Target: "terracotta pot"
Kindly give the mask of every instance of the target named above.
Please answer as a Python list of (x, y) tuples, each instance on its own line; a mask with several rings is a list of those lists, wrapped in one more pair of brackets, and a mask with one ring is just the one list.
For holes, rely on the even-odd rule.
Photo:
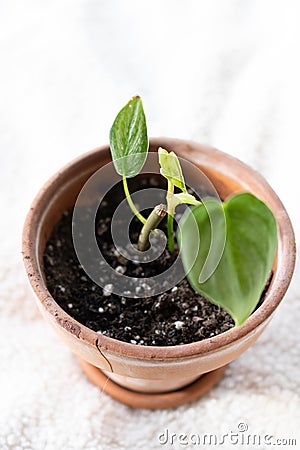
[(295, 243), (293, 231), (289, 218), (280, 200), (264, 179), (256, 172), (235, 158), (214, 149), (193, 142), (164, 138), (150, 139), (150, 150), (155, 151), (161, 146), (194, 163), (208, 176), (222, 198), (239, 191), (250, 191), (266, 202), (273, 212), (278, 222), (279, 240), (278, 252), (272, 280), (262, 304), (241, 327), (235, 328), (209, 339), (179, 346), (161, 347), (140, 346), (115, 340), (95, 332), (79, 323), (67, 314), (55, 301), (47, 289), (43, 267), (43, 254), (46, 242), (65, 209), (73, 206), (82, 187), (92, 174), (111, 160), (108, 146), (101, 147), (81, 156), (66, 166), (51, 178), (40, 191), (34, 201), (26, 219), (23, 235), (23, 254), (25, 267), (39, 307), (43, 315), (62, 339), (81, 360), (83, 368), (92, 381), (115, 398), (129, 405), (150, 408), (162, 408), (175, 406), (197, 398), (213, 386), (223, 374), (226, 365), (235, 359), (254, 343), (269, 322), (276, 308), (284, 296), (291, 279), (295, 262)]

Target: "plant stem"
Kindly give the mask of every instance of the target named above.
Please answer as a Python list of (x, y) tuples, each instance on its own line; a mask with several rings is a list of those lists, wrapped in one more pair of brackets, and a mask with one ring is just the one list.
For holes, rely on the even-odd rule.
[(169, 202), (169, 198), (174, 195), (174, 186), (168, 179), (168, 191), (167, 195), (168, 213), (167, 224), (168, 244), (168, 249), (170, 253), (174, 253), (174, 242), (173, 229), (174, 213), (173, 209), (172, 212), (170, 206)]
[(170, 253), (173, 253), (174, 251), (174, 245), (173, 226), (173, 216), (170, 214), (168, 214), (167, 220), (167, 224), (168, 242), (168, 249)]
[(123, 186), (127, 201), (132, 211), (135, 215), (144, 225), (146, 224), (146, 220), (139, 211), (138, 211), (131, 198), (130, 193), (128, 188), (127, 179), (124, 175), (123, 178)]
[(167, 212), (166, 210), (166, 206), (162, 204), (160, 204), (155, 207), (147, 219), (146, 223), (144, 225), (139, 236), (138, 245), (138, 250), (141, 251), (147, 251), (150, 246), (149, 238), (151, 231), (152, 231), (157, 228), (162, 219), (164, 218)]

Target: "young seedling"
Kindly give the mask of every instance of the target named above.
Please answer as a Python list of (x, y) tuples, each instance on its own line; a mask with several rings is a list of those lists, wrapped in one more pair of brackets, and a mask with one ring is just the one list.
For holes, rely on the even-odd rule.
[[(149, 145), (148, 141), (146, 121), (141, 98), (135, 95), (122, 109), (118, 114), (114, 122), (110, 131), (110, 146), (113, 162), (117, 173), (122, 176), (124, 192), (129, 205), (131, 209), (138, 219), (143, 223), (144, 227), (141, 232), (138, 247), (140, 251), (146, 251), (149, 247), (149, 236), (152, 230), (156, 229), (167, 212), (168, 216), (168, 248), (170, 252), (174, 252), (173, 219), (176, 206), (181, 203), (193, 204), (195, 205), (199, 203), (193, 196), (187, 193), (181, 168), (177, 156), (172, 152), (168, 153), (165, 149), (159, 149), (159, 161), (161, 168), (161, 173), (168, 181), (168, 190), (166, 198), (167, 202), (167, 211), (163, 205), (158, 205), (149, 216), (147, 220), (143, 216), (137, 209), (131, 198), (127, 182), (127, 178), (131, 178), (137, 175), (141, 171), (146, 159)], [(182, 190), (182, 194), (174, 194), (174, 188), (175, 186)]]
[[(178, 159), (174, 152), (168, 152), (166, 149), (158, 148), (159, 163), (161, 168), (160, 173), (167, 179), (168, 185), (166, 197), (167, 206), (161, 204), (156, 206), (148, 218), (141, 231), (138, 242), (138, 248), (140, 251), (144, 251), (148, 249), (150, 245), (149, 238), (151, 231), (155, 230), (163, 218), (167, 213), (167, 227), (168, 249), (172, 254), (174, 251), (174, 228), (173, 224), (176, 207), (180, 204), (200, 205), (200, 202), (195, 197), (187, 192), (180, 164)], [(179, 188), (183, 192), (175, 194), (174, 193), (175, 187)]]
[[(187, 208), (178, 225), (177, 237), (182, 261), (188, 279), (194, 290), (202, 294), (213, 303), (223, 307), (234, 319), (236, 326), (242, 325), (252, 313), (257, 305), (271, 272), (277, 248), (277, 224), (272, 212), (265, 203), (250, 193), (245, 192), (234, 195), (222, 203), (213, 197), (200, 202), (192, 195), (187, 192), (184, 179), (179, 161), (175, 153), (162, 149), (157, 150), (161, 174), (167, 179), (168, 185), (166, 196), (166, 205), (157, 205), (147, 219), (138, 211), (132, 200), (128, 189), (127, 178), (136, 176), (141, 170), (147, 157), (148, 145), (147, 127), (141, 97), (133, 97), (117, 115), (110, 132), (110, 144), (112, 157), (116, 170), (123, 178), (124, 191), (129, 205), (135, 215), (143, 224), (138, 243), (138, 249), (143, 252), (149, 248), (149, 234), (156, 228), (167, 213), (168, 251), (174, 252), (174, 241), (173, 220), (176, 207), (180, 204), (187, 204), (192, 206)], [(224, 220), (215, 220), (214, 236), (212, 236), (211, 223), (212, 218), (217, 217), (223, 216), (226, 226), (224, 243), (221, 254), (216, 262), (213, 272), (207, 275), (206, 264), (212, 248), (213, 239), (219, 241), (224, 234)], [(201, 245), (195, 245), (201, 236)], [(175, 186), (182, 192), (175, 193)]]
[[(172, 254), (174, 251), (173, 221), (176, 207), (180, 204), (186, 204), (197, 205), (201, 203), (192, 195), (187, 192), (184, 179), (179, 161), (177, 157), (173, 151), (169, 153), (166, 149), (159, 148), (158, 152), (160, 168), (160, 173), (167, 179), (168, 185), (166, 198), (167, 202), (167, 207), (168, 219), (167, 223), (168, 243), (168, 249)], [(173, 193), (175, 187), (179, 188), (182, 192), (178, 194)]]

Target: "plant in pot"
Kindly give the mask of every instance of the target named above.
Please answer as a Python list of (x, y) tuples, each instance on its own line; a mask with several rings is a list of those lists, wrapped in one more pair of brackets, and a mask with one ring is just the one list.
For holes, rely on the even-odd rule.
[(295, 264), (295, 243), (291, 223), (280, 200), (261, 176), (241, 162), (217, 150), (191, 142), (164, 138), (148, 140), (145, 116), (141, 99), (134, 96), (117, 116), (110, 131), (110, 147), (104, 146), (82, 156), (65, 167), (42, 188), (35, 200), (25, 222), (23, 237), (23, 253), (25, 266), (41, 312), (64, 341), (79, 358), (84, 370), (92, 381), (113, 397), (132, 406), (152, 408), (173, 407), (201, 396), (221, 379), (227, 365), (252, 345), (266, 326), (288, 287)]

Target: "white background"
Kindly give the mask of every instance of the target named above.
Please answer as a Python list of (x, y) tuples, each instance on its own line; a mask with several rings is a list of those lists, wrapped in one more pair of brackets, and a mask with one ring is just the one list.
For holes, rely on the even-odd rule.
[(299, 1), (235, 0), (186, 1), (164, 0), (141, 1), (65, 0), (40, 1), (0, 0), (0, 153), (1, 210), (0, 309), (0, 449), (66, 449), (74, 450), (97, 449), (168, 448), (158, 445), (157, 435), (169, 427), (169, 431), (191, 433), (225, 433), (235, 429), (241, 420), (249, 425), (249, 433), (272, 434), (280, 438), (297, 437), (300, 446), (299, 365), (299, 269), (295, 274), (292, 286), (269, 327), (257, 344), (231, 366), (221, 384), (203, 399), (176, 410), (155, 412), (133, 410), (115, 402), (100, 392), (85, 379), (75, 359), (40, 318), (26, 283), (21, 262), (20, 238), (24, 218), (32, 199), (43, 182), (65, 163), (81, 153), (108, 142), (108, 133), (115, 114), (133, 94), (142, 95), (148, 120), (149, 134), (191, 139), (210, 144), (243, 160), (265, 175), (286, 206), (293, 222), (297, 238), (300, 230), (299, 186), (300, 118), (299, 110), (300, 98), (300, 5)]

